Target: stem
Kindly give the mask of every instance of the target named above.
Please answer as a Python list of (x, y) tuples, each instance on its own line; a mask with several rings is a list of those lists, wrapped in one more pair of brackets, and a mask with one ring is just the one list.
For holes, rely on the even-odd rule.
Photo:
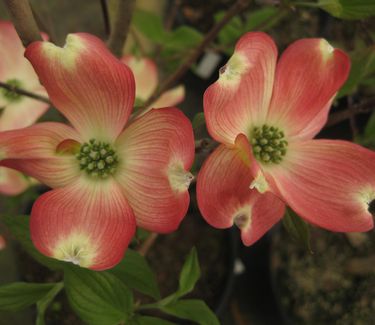
[(313, 8), (319, 8), (319, 5), (317, 3), (303, 2), (292, 2), (291, 5), (296, 6), (306, 7)]
[(355, 117), (356, 115), (356, 111), (353, 104), (353, 98), (352, 96), (348, 96), (348, 110), (350, 115), (349, 118), (350, 126), (352, 134), (353, 139), (357, 136), (359, 132), (357, 127), (356, 125), (356, 121)]
[[(56, 38), (54, 30), (51, 27), (51, 19), (46, 19), (45, 15), (42, 20), (42, 18), (38, 12), (34, 10), (33, 6), (31, 6), (32, 13), (34, 17), (38, 27), (41, 31), (46, 33), (48, 36), (48, 41), (54, 43), (55, 43)], [(48, 20), (47, 23), (43, 20)]]
[(165, 22), (165, 29), (169, 32), (172, 28), (176, 18), (178, 11), (178, 10), (181, 5), (181, 0), (175, 0), (174, 2), (173, 0), (172, 6), (167, 16), (167, 18)]
[(229, 9), (224, 17), (216, 24), (212, 28), (206, 35), (205, 37), (195, 50), (191, 54), (179, 67), (179, 68), (165, 80), (164, 80), (159, 88), (149, 98), (144, 105), (146, 107), (150, 106), (160, 95), (162, 93), (168, 89), (184, 75), (198, 58), (207, 46), (215, 39), (217, 35), (226, 24), (236, 15), (242, 11), (250, 4), (250, 0), (237, 0), (235, 4)]
[(138, 35), (137, 34), (136, 30), (134, 28), (130, 27), (129, 32), (133, 38), (135, 43), (138, 48), (140, 52), (142, 57), (145, 57), (147, 54), (147, 52), (143, 46), (141, 41)]
[(102, 12), (104, 24), (105, 32), (107, 36), (109, 36), (111, 31), (110, 27), (109, 16), (108, 11), (107, 0), (100, 0)]
[(375, 97), (373, 97), (362, 103), (354, 105), (353, 106), (352, 108), (348, 108), (342, 111), (341, 111), (331, 114), (325, 126), (326, 129), (326, 127), (330, 127), (350, 118), (353, 114), (358, 115), (356, 114), (367, 113), (371, 111), (371, 110), (375, 110)]
[(134, 8), (135, 0), (115, 0), (115, 15), (114, 20), (112, 26), (112, 30), (107, 44), (112, 53), (118, 57), (122, 56), (122, 50), (125, 43), (127, 37), (132, 15)]
[(158, 236), (158, 234), (156, 233), (151, 233), (148, 237), (143, 243), (139, 249), (137, 251), (141, 254), (139, 255), (145, 256), (156, 240)]
[(11, 18), (24, 46), (27, 47), (31, 43), (35, 41), (41, 41), (42, 39), (38, 27), (36, 23), (28, 0), (4, 0), (10, 14)]
[(21, 88), (20, 88), (6, 84), (7, 83), (0, 82), (0, 88), (3, 88), (18, 94), (21, 95), (29, 97), (43, 102), (47, 103), (52, 106), (52, 104), (48, 98), (34, 93), (28, 91)]

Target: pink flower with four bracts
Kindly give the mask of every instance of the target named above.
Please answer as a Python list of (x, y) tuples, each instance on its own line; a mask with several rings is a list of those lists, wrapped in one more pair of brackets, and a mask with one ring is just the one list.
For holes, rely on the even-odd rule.
[[(136, 101), (141, 105), (148, 100), (157, 88), (159, 82), (158, 71), (157, 67), (154, 61), (145, 57), (138, 57), (131, 55), (126, 55), (121, 59), (132, 71), (135, 79), (136, 89)], [(151, 106), (141, 113), (144, 113), (152, 108), (157, 108), (173, 106), (183, 102), (185, 95), (185, 89), (183, 85), (179, 85), (163, 93), (153, 102)]]
[(177, 108), (164, 108), (151, 111), (127, 124), (134, 103), (135, 91), (134, 78), (129, 68), (109, 52), (102, 41), (88, 34), (72, 34), (67, 37), (66, 44), (62, 49), (48, 42), (34, 42), (26, 49), (25, 56), (29, 59), (57, 109), (70, 121), (73, 127), (59, 123), (42, 123), (20, 130), (0, 133), (0, 164), (24, 172), (54, 189), (39, 197), (33, 205), (30, 222), (31, 236), (36, 247), (45, 255), (97, 270), (110, 268), (120, 261), (135, 231), (136, 225), (148, 230), (163, 233), (174, 231), (186, 213), (189, 203), (188, 189), (192, 176), (188, 171), (192, 164), (194, 156), (194, 143), (192, 127), (188, 119)]
[(333, 48), (325, 39), (303, 39), (295, 42), (287, 48), (277, 63), (277, 49), (272, 39), (264, 33), (247, 33), (237, 43), (234, 54), (220, 71), (219, 79), (207, 89), (204, 95), (204, 109), (208, 130), (211, 136), (221, 144), (206, 161), (197, 178), (197, 194), (199, 207), (207, 222), (218, 228), (227, 228), (235, 224), (240, 228), (242, 240), (245, 245), (251, 245), (283, 217), (286, 203), (301, 217), (313, 224), (334, 231), (346, 232), (370, 230), (373, 226), (372, 215), (375, 203), (375, 153), (351, 142), (330, 140), (312, 140), (326, 122), (329, 110), (336, 93), (346, 80), (350, 69), (350, 60), (344, 52)]
[[(10, 22), (0, 21), (0, 81), (9, 85), (19, 87), (41, 95), (46, 95), (46, 91), (40, 84), (37, 76), (30, 63), (24, 57), (24, 48), (13, 26)], [(35, 122), (48, 108), (48, 104), (28, 97), (22, 96), (6, 89), (0, 88), (0, 131), (12, 130), (29, 126)], [(24, 191), (30, 185), (30, 181), (22, 174), (9, 168), (4, 167), (0, 167), (0, 193), (8, 195), (17, 195)]]

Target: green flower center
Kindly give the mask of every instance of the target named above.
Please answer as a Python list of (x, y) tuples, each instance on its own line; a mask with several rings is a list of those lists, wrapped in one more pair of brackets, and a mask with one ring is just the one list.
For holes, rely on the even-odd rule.
[(375, 218), (375, 199), (374, 199), (369, 203), (368, 208), (368, 210), (372, 216), (374, 216)]
[[(5, 98), (8, 102), (17, 102), (21, 100), (22, 96), (14, 91), (14, 90), (9, 89), (1, 88), (1, 92)], [(6, 84), (10, 86), (11, 87), (15, 87), (19, 88), (23, 85), (22, 84), (18, 79), (10, 79), (6, 81)]]
[(254, 127), (254, 128), (251, 134), (251, 141), (253, 148), (253, 154), (257, 160), (267, 164), (271, 164), (272, 163), (277, 164), (281, 162), (286, 153), (287, 149), (288, 143), (285, 139), (284, 132), (273, 126), (264, 125), (261, 127)]
[(96, 177), (104, 179), (108, 177), (113, 174), (116, 170), (118, 163), (118, 159), (117, 155), (115, 151), (110, 144), (92, 139), (88, 143), (84, 143), (81, 147), (79, 153), (76, 154), (76, 157), (80, 165), (80, 169), (85, 171), (89, 175), (96, 178)]

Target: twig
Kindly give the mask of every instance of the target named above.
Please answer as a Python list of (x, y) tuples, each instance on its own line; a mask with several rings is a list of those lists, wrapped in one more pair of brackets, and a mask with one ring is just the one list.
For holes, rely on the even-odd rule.
[(224, 26), (236, 15), (242, 11), (250, 4), (250, 0), (237, 0), (235, 4), (227, 11), (225, 16), (207, 33), (205, 37), (195, 50), (191, 54), (179, 67), (176, 71), (167, 78), (161, 85), (150, 97), (143, 106), (147, 107), (159, 97), (161, 93), (162, 93), (168, 89), (184, 75), (188, 71), (191, 66), (198, 58), (207, 46), (215, 39), (217, 35)]
[(0, 82), (0, 87), (12, 92), (35, 99), (49, 104), (52, 106), (52, 104), (48, 98), (31, 92), (25, 90), (11, 85), (5, 84), (7, 83)]
[(41, 41), (42, 39), (37, 25), (32, 13), (32, 11), (28, 0), (4, 0), (10, 14), (11, 18), (24, 46), (27, 47), (31, 43), (35, 41)]
[(151, 233), (148, 237), (143, 243), (138, 250), (137, 250), (140, 255), (145, 256), (156, 240), (158, 236), (158, 234), (156, 233)]
[(47, 34), (49, 38), (47, 39), (54, 44), (56, 39), (54, 31), (50, 28), (50, 20), (48, 21), (49, 23), (47, 24), (45, 23), (44, 19), (42, 19), (38, 12), (34, 10), (33, 6), (31, 6), (32, 13), (35, 18), (35, 20), (39, 29)]
[(366, 23), (362, 21), (359, 24), (361, 29), (363, 33), (360, 33), (360, 35), (363, 39), (365, 42), (367, 46), (373, 46), (375, 43), (375, 42), (370, 32)]
[(135, 2), (135, 0), (115, 0), (115, 15), (109, 39), (107, 44), (112, 53), (118, 57), (122, 56), (122, 50), (126, 40), (130, 24)]
[(107, 0), (100, 0), (102, 12), (104, 24), (105, 32), (107, 36), (109, 36), (111, 31), (109, 19), (108, 8), (107, 4)]
[(178, 12), (178, 10), (181, 4), (181, 0), (176, 0), (174, 1), (173, 1), (171, 6), (172, 6), (167, 16), (167, 18), (165, 22), (165, 29), (169, 32), (172, 28)]
[(137, 32), (134, 28), (130, 27), (129, 32), (133, 38), (140, 52), (142, 57), (143, 57), (147, 56), (147, 52), (142, 43), (142, 42), (137, 34)]
[(326, 127), (330, 127), (350, 118), (353, 114), (358, 115), (356, 114), (367, 113), (371, 111), (371, 110), (375, 110), (375, 97), (372, 97), (366, 101), (359, 104), (353, 105), (352, 110), (351, 112), (348, 108), (342, 111), (337, 112), (330, 115), (328, 121), (325, 126)]
[(352, 134), (352, 137), (355, 138), (358, 134), (359, 133), (358, 129), (356, 125), (356, 121), (355, 117), (356, 115), (356, 111), (353, 104), (353, 98), (352, 96), (348, 96), (348, 110), (350, 115), (349, 118), (350, 126)]

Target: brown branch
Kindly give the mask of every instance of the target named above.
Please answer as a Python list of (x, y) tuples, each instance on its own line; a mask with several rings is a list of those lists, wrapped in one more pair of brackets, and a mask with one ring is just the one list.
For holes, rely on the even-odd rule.
[(142, 43), (142, 42), (137, 34), (137, 32), (134, 28), (130, 27), (129, 32), (133, 38), (135, 43), (137, 46), (140, 52), (142, 57), (145, 57), (147, 54), (147, 52)]
[(158, 236), (158, 234), (156, 233), (151, 233), (148, 237), (143, 243), (138, 250), (137, 250), (140, 255), (145, 256), (149, 250), (155, 242)]
[(111, 27), (112, 30), (107, 44), (112, 53), (118, 57), (122, 56), (122, 51), (127, 37), (130, 24), (135, 3), (135, 0), (115, 0), (115, 15), (114, 20)]
[(163, 92), (167, 90), (183, 76), (189, 69), (194, 63), (209, 44), (213, 41), (224, 26), (235, 16), (246, 8), (250, 4), (250, 0), (237, 0), (235, 4), (228, 10), (223, 18), (216, 24), (213, 27), (206, 35), (202, 42), (198, 46), (185, 61), (181, 64), (177, 70), (161, 83), (161, 85), (150, 97), (143, 106), (147, 107), (159, 97)]
[(181, 0), (176, 0), (172, 2), (171, 6), (172, 6), (167, 16), (167, 18), (165, 22), (165, 29), (169, 32), (172, 28), (176, 18), (179, 8), (181, 5)]
[(330, 127), (335, 125), (345, 120), (350, 119), (351, 116), (359, 114), (368, 113), (372, 110), (375, 110), (375, 97), (372, 97), (366, 101), (359, 104), (353, 105), (353, 107), (349, 109), (349, 108), (345, 109), (345, 110), (334, 113), (330, 115), (328, 121), (325, 126), (326, 127)]
[(109, 36), (111, 31), (109, 19), (109, 15), (108, 10), (107, 0), (100, 0), (102, 12), (104, 24), (105, 32), (107, 36)]
[(349, 119), (352, 136), (353, 139), (358, 135), (359, 131), (356, 124), (356, 110), (353, 103), (353, 98), (352, 96), (348, 96), (348, 110), (350, 114)]
[(31, 92), (25, 90), (11, 85), (5, 84), (7, 83), (0, 82), (0, 88), (3, 88), (9, 91), (16, 93), (20, 95), (26, 96), (40, 101), (47, 103), (52, 106), (52, 104), (48, 98)]
[(40, 14), (31, 6), (32, 13), (35, 18), (35, 20), (39, 29), (40, 30), (48, 35), (48, 41), (54, 43), (55, 43), (56, 37), (54, 30), (51, 27), (51, 21), (49, 18), (47, 24), (45, 21), (45, 16), (44, 14), (43, 19)]
[(28, 0), (4, 0), (7, 7), (16, 30), (21, 39), (22, 43), (26, 47), (31, 43), (35, 41), (41, 41), (42, 39), (37, 25), (35, 20)]

